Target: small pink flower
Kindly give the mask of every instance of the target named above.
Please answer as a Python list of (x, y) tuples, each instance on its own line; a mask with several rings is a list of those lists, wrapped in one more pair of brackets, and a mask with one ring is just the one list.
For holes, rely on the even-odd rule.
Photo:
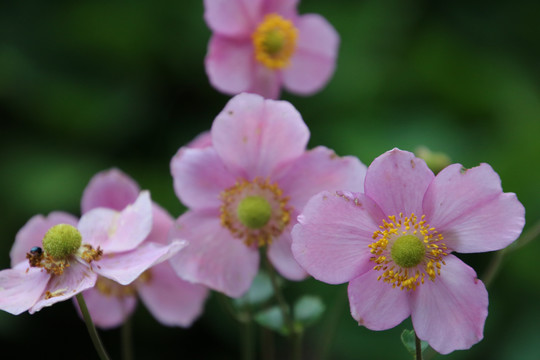
[[(135, 280), (150, 267), (166, 259), (185, 246), (185, 242), (174, 241), (170, 246), (143, 247), (139, 245), (151, 230), (152, 222), (151, 201), (148, 192), (142, 192), (134, 203), (120, 212), (104, 209), (96, 209), (85, 214), (79, 221), (72, 215), (60, 212), (53, 212), (48, 217), (34, 216), (18, 233), (10, 254), (11, 258), (12, 268), (0, 272), (0, 309), (16, 315), (28, 310), (31, 314), (57, 302), (65, 300), (95, 285), (98, 275), (111, 279), (122, 284), (128, 284)], [(46, 244), (46, 238), (67, 239), (72, 246), (68, 251), (56, 241)]]
[(467, 349), (482, 339), (485, 320), (487, 316), (488, 295), (485, 287), (474, 271), (451, 252), (473, 253), (498, 250), (507, 246), (519, 236), (524, 225), (524, 208), (513, 193), (503, 193), (498, 175), (486, 164), (464, 171), (460, 164), (449, 165), (435, 177), (424, 162), (408, 152), (395, 149), (376, 158), (368, 169), (364, 184), (365, 193), (327, 192), (320, 193), (309, 201), (292, 232), (293, 241), (292, 250), (296, 259), (303, 268), (318, 280), (332, 284), (349, 282), (348, 292), (352, 316), (361, 325), (373, 330), (384, 330), (394, 327), (410, 316), (415, 330), (419, 338), (426, 341), (438, 352), (446, 354), (458, 349)]
[[(148, 269), (130, 284), (124, 285), (102, 276), (98, 277), (96, 286), (83, 292), (90, 313), (95, 324), (101, 328), (110, 328), (120, 326), (135, 310), (138, 295), (154, 317), (164, 325), (188, 327), (202, 313), (203, 305), (208, 293), (207, 289), (200, 285), (190, 283), (179, 278), (174, 271), (168, 261), (164, 261)], [(129, 177), (117, 169), (97, 173), (91, 180), (84, 192), (81, 205), (83, 214), (99, 207), (119, 211), (128, 206), (136, 200), (140, 190), (138, 185)], [(153, 220), (150, 233), (146, 232), (145, 238), (139, 246), (140, 250), (168, 247), (168, 233), (173, 223), (172, 217), (156, 203), (152, 203), (152, 210)]]
[(320, 15), (314, 14), (298, 15), (296, 9), (298, 0), (204, 0), (205, 20), (213, 32), (205, 61), (206, 71), (213, 86), (220, 91), (232, 95), (244, 92), (256, 93), (268, 98), (278, 98), (283, 85), (290, 92), (304, 95), (309, 95), (319, 90), (327, 83), (334, 71), (339, 41), (339, 36), (333, 27)]
[(285, 277), (292, 280), (302, 280), (306, 275), (293, 258), (290, 247), (290, 229), (295, 222), (296, 216), (311, 196), (325, 189), (338, 189), (344, 187), (361, 190), (366, 167), (355, 157), (339, 157), (331, 150), (321, 146), (306, 152), (309, 130), (296, 110), (289, 102), (268, 100), (253, 94), (240, 94), (231, 99), (214, 121), (211, 131), (211, 145), (197, 148), (182, 147), (172, 159), (171, 167), (176, 195), (190, 209), (178, 219), (171, 232), (172, 237), (186, 239), (190, 244), (170, 260), (178, 275), (190, 281), (199, 282), (233, 297), (241, 296), (250, 286), (259, 266), (259, 247), (268, 246), (267, 256), (279, 272)]

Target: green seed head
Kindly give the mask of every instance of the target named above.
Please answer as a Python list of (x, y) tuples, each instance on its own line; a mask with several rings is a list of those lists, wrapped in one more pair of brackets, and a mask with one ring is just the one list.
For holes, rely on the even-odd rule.
[(258, 229), (262, 227), (267, 224), (271, 216), (272, 212), (271, 207), (269, 203), (265, 198), (258, 196), (248, 196), (241, 200), (237, 208), (237, 214), (238, 218), (242, 224), (251, 229)]
[(73, 226), (65, 224), (60, 224), (54, 226), (48, 230), (43, 239), (43, 248), (47, 254), (58, 260), (66, 259), (70, 255), (74, 254), (81, 245), (82, 239), (80, 232)]
[(278, 30), (272, 30), (267, 33), (263, 43), (264, 43), (264, 47), (267, 53), (271, 55), (277, 54), (283, 48), (285, 40), (283, 34)]
[(391, 249), (391, 255), (394, 262), (398, 265), (403, 268), (410, 268), (415, 266), (419, 264), (424, 258), (426, 250), (424, 245), (422, 241), (417, 236), (411, 235), (405, 235), (396, 239)]

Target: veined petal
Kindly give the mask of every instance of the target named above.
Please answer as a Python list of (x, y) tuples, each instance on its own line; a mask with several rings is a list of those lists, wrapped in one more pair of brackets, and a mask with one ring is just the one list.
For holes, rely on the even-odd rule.
[(192, 209), (217, 209), (222, 205), (219, 197), (221, 192), (229, 187), (233, 186), (237, 180), (235, 174), (230, 172), (225, 166), (213, 147), (207, 147), (202, 149), (181, 148), (177, 154), (171, 161), (171, 171), (173, 178), (175, 193), (183, 204)]
[(283, 79), (285, 87), (292, 92), (305, 95), (311, 94), (321, 89), (328, 81), (334, 73), (339, 44), (339, 35), (329, 22), (321, 16), (316, 14), (308, 14), (298, 17), (296, 24), (299, 34), (297, 48), (292, 58), (290, 66), (285, 69), (283, 73)]
[(67, 224), (76, 227), (79, 220), (74, 216), (68, 213), (62, 212), (51, 212), (48, 216), (38, 215), (32, 217), (18, 232), (10, 252), (11, 266), (14, 267), (21, 262), (26, 260), (26, 254), (30, 251), (32, 247), (37, 246), (42, 247), (42, 241), (45, 234), (51, 227), (60, 224)]
[(83, 215), (80, 220), (78, 228), (83, 238), (83, 243), (87, 243), (95, 247), (99, 246), (103, 249), (105, 254), (127, 251), (134, 249), (147, 237), (151, 230), (152, 224), (152, 205), (148, 191), (142, 191), (136, 201), (120, 212), (115, 211), (103, 208), (96, 208)]
[(424, 212), (430, 224), (443, 234), (445, 243), (449, 248), (458, 252), (482, 252), (502, 249), (518, 238), (523, 228), (525, 221), (525, 210), (514, 193), (502, 193), (500, 178), (487, 163), (463, 172), (461, 164), (455, 164), (447, 167), (438, 174), (428, 188), (423, 202)]
[(41, 297), (44, 292), (50, 278), (49, 274), (41, 269), (30, 267), (27, 261), (23, 261), (13, 268), (0, 271), (0, 310), (8, 312), (14, 315), (17, 315), (30, 309)]
[(376, 204), (363, 194), (321, 192), (309, 200), (292, 231), (292, 251), (296, 260), (308, 273), (318, 280), (332, 284), (337, 284), (349, 281), (371, 269), (375, 264), (370, 261), (371, 255), (369, 245), (373, 242), (372, 238), (374, 231), (378, 230), (378, 226), (383, 214)]
[(297, 281), (304, 279), (308, 275), (304, 270), (297, 262), (294, 257), (291, 249), (292, 239), (289, 231), (286, 229), (278, 238), (274, 239), (271, 245), (269, 246), (267, 255), (273, 265), (282, 276), (290, 280)]
[(140, 297), (154, 317), (161, 323), (168, 326), (174, 326), (189, 327), (202, 312), (205, 300), (209, 293), (208, 289), (199, 284), (194, 284), (181, 279), (178, 277), (168, 262), (164, 262), (153, 267), (149, 272), (149, 280), (138, 282), (138, 292)]
[(94, 271), (107, 278), (115, 281), (122, 285), (126, 285), (132, 282), (136, 279), (145, 271), (155, 265), (168, 259), (186, 246), (186, 241), (174, 241), (170, 244), (164, 245), (150, 242), (146, 242), (133, 250), (121, 253), (117, 253), (109, 256), (104, 255), (102, 259), (93, 263)]
[(436, 278), (435, 282), (427, 281), (413, 292), (411, 300), (412, 323), (419, 338), (426, 341), (438, 352), (442, 354), (447, 354), (455, 350), (467, 349), (478, 342), (483, 338), (483, 330), (488, 311), (488, 294), (484, 285), (477, 277), (473, 269), (465, 264), (452, 254), (444, 257), (446, 264), (441, 271), (441, 275)]
[[(110, 296), (103, 294), (95, 288), (91, 288), (82, 293), (91, 317), (96, 327), (103, 329), (111, 329), (122, 325), (133, 313), (137, 304), (137, 299), (134, 295), (116, 296)], [(74, 304), (78, 313), (82, 317), (78, 304), (74, 299)]]
[(238, 297), (244, 294), (249, 288), (257, 272), (259, 264), (259, 254), (257, 250), (246, 246), (241, 239), (233, 238), (228, 230), (220, 225), (219, 213), (206, 213), (195, 211), (188, 211), (177, 220), (170, 233), (170, 237), (186, 239), (190, 244), (170, 260), (171, 264), (179, 276), (188, 281), (203, 284), (215, 290), (222, 292), (231, 297)]
[(72, 261), (69, 267), (66, 267), (62, 275), (54, 276), (56, 275), (51, 276), (46, 288), (40, 299), (28, 310), (31, 315), (45, 307), (53, 305), (53, 304), (70, 298), (85, 290), (94, 286), (97, 276), (87, 264), (80, 263), (79, 261)]
[(248, 38), (258, 22), (260, 21), (262, 15), (261, 13), (263, 0), (204, 0), (204, 18), (207, 24), (214, 32), (233, 37)]
[(350, 156), (340, 157), (336, 155), (334, 151), (325, 147), (319, 146), (305, 153), (282, 169), (278, 170), (272, 178), (272, 181), (276, 181), (286, 196), (290, 197), (289, 203), (300, 212), (303, 207), (312, 196), (322, 191), (326, 190), (331, 192), (339, 190), (345, 190), (355, 192), (359, 192), (363, 191), (364, 180), (366, 171), (366, 166), (361, 163), (356, 157)]
[(168, 244), (168, 235), (171, 228), (174, 222), (174, 220), (170, 214), (164, 209), (160, 206), (154, 203), (152, 205), (153, 220), (152, 229), (145, 242), (151, 242), (163, 244)]
[(232, 95), (240, 93), (249, 90), (255, 80), (255, 68), (254, 49), (250, 39), (246, 40), (236, 40), (217, 35), (213, 35), (210, 40), (206, 57), (205, 58), (205, 67), (210, 83), (218, 90), (224, 93)]
[(417, 158), (410, 152), (393, 149), (376, 158), (368, 168), (365, 181), (365, 193), (378, 204), (387, 216), (393, 215), (397, 216), (400, 212), (409, 217), (411, 213), (421, 216), (423, 210), (422, 205), (422, 201), (425, 193), (434, 176), (432, 172), (427, 166), (424, 160)]
[(136, 182), (120, 170), (112, 169), (100, 172), (94, 176), (84, 190), (81, 202), (81, 208), (83, 214), (97, 207), (102, 207), (120, 211), (130, 204), (136, 201), (140, 191), (139, 187)]
[(392, 287), (392, 285), (377, 279), (381, 272), (371, 270), (350, 281), (348, 288), (348, 293), (352, 317), (361, 325), (373, 330), (384, 330), (392, 328), (399, 324), (410, 315), (410, 309), (408, 292)]
[(289, 102), (283, 101), (266, 100), (260, 96), (253, 94), (240, 94), (231, 99), (220, 114), (216, 118), (212, 127), (212, 141), (217, 152), (228, 168), (236, 169), (239, 173), (244, 171), (249, 180), (258, 176), (264, 178), (271, 175), (274, 169), (286, 162), (301, 156), (305, 150), (309, 136), (309, 131), (298, 112)]

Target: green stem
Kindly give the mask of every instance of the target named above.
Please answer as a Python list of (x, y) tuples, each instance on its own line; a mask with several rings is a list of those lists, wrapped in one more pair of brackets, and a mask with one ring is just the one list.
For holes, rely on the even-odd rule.
[(292, 353), (292, 359), (300, 360), (302, 355), (302, 338), (301, 334), (295, 327), (294, 322), (291, 316), (288, 304), (286, 302), (279, 286), (278, 281), (277, 274), (273, 266), (264, 254), (263, 256), (266, 266), (271, 282), (273, 288), (274, 294), (278, 302), (278, 305), (282, 314), (283, 319), (288, 331), (290, 340), (292, 343), (293, 350)]
[(131, 319), (128, 317), (124, 323), (121, 330), (122, 346), (122, 356), (123, 360), (131, 360), (133, 359), (132, 332)]
[(497, 274), (503, 259), (504, 255), (507, 252), (504, 250), (500, 250), (495, 253), (492, 257), (487, 269), (484, 273), (482, 277), (482, 279), (486, 288), (491, 284)]
[(243, 358), (245, 360), (251, 360), (255, 359), (255, 350), (253, 334), (253, 324), (250, 311), (249, 312), (249, 308), (245, 313), (244, 319), (243, 323), (244, 331), (242, 338)]
[(345, 291), (337, 291), (335, 301), (334, 299), (333, 305), (330, 309), (327, 316), (325, 323), (322, 327), (324, 329), (324, 335), (320, 341), (320, 345), (318, 353), (319, 359), (323, 360), (327, 358), (328, 353), (337, 329), (338, 324), (342, 313), (348, 303), (348, 297), (346, 296), (347, 292)]
[(416, 334), (416, 331), (415, 334), (415, 339), (416, 351), (416, 355), (415, 359), (418, 360), (422, 360), (422, 354), (421, 341)]
[(76, 296), (77, 301), (87, 327), (87, 329), (100, 359), (103, 360), (110, 360), (103, 346), (96, 329), (90, 315), (84, 299), (82, 293), (78, 293)]

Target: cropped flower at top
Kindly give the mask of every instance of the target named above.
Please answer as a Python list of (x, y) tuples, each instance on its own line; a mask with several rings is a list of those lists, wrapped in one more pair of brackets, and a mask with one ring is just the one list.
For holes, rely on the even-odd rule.
[(300, 115), (289, 102), (266, 100), (256, 94), (240, 94), (231, 99), (214, 121), (210, 134), (211, 142), (205, 137), (179, 150), (172, 160), (171, 167), (176, 195), (190, 209), (178, 219), (171, 232), (171, 237), (186, 239), (190, 244), (170, 260), (178, 275), (190, 281), (203, 283), (213, 289), (234, 297), (240, 296), (248, 290), (259, 268), (259, 248), (264, 248), (269, 259), (281, 275), (292, 280), (302, 280), (306, 275), (293, 258), (290, 247), (290, 230), (299, 212), (310, 197), (322, 190), (346, 187), (361, 190), (366, 167), (355, 157), (339, 157), (329, 149), (321, 147), (306, 151), (309, 132)]
[(316, 14), (298, 15), (296, 10), (297, 0), (205, 0), (205, 20), (213, 32), (205, 61), (206, 71), (213, 86), (220, 91), (232, 95), (244, 92), (256, 93), (268, 98), (279, 98), (282, 85), (291, 92), (303, 95), (309, 95), (321, 89), (328, 81), (334, 72), (339, 42), (339, 36), (331, 25), (322, 17)]
[(394, 149), (375, 159), (366, 172), (363, 193), (340, 191), (319, 193), (308, 202), (292, 232), (292, 251), (299, 264), (316, 279), (332, 284), (349, 282), (348, 292), (352, 316), (362, 325), (373, 330), (383, 330), (395, 327), (410, 315), (417, 337), (426, 341), (438, 352), (446, 354), (458, 349), (467, 349), (482, 339), (485, 320), (487, 316), (488, 296), (486, 289), (473, 270), (451, 252), (471, 253), (499, 250), (517, 239), (524, 225), (524, 208), (513, 193), (503, 193), (498, 176), (487, 163), (465, 171), (459, 164), (449, 165), (435, 177), (423, 160), (414, 157), (412, 153)]

